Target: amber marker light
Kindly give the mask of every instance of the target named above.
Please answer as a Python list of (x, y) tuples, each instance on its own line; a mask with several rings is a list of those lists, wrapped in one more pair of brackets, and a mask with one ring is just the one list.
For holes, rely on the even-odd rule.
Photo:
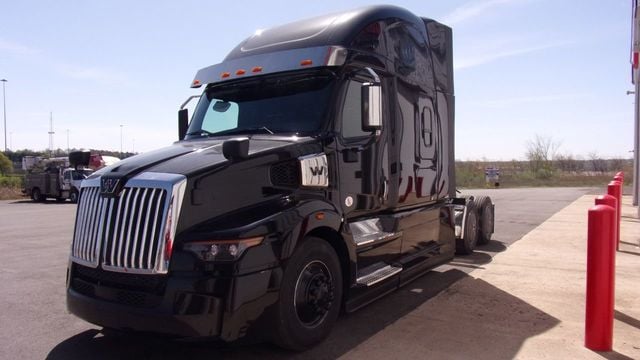
[(222, 79), (230, 77), (231, 74), (228, 72), (224, 72), (221, 74), (221, 78), (224, 78)]
[(300, 63), (301, 66), (308, 66), (313, 64), (312, 60), (308, 59), (304, 59), (306, 60), (302, 60)]
[(262, 71), (264, 69), (260, 66), (256, 66), (254, 67), (253, 67), (251, 71), (253, 72), (251, 73), (257, 73)]
[(326, 215), (322, 212), (319, 212), (315, 214), (315, 218), (318, 220), (324, 220), (325, 216)]
[(194, 80), (192, 84), (192, 86), (200, 86), (201, 84), (202, 83), (198, 80)]
[(243, 69), (239, 69), (236, 71), (236, 75), (243, 75), (247, 72)]

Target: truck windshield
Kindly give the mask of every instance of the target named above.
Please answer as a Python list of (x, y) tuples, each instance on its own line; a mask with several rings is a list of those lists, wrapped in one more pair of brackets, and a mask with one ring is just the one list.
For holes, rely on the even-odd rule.
[(237, 134), (253, 134), (257, 133), (270, 134), (274, 133), (308, 135), (318, 132), (326, 119), (329, 99), (333, 91), (335, 76), (331, 73), (306, 73), (294, 75), (258, 78), (245, 81), (209, 87), (202, 96), (189, 126), (186, 139), (208, 136), (219, 136)]

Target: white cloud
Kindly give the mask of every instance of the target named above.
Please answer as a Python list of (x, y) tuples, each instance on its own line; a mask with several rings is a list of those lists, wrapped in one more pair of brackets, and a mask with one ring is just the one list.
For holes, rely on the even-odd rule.
[(529, 0), (490, 0), (486, 1), (475, 1), (464, 4), (456, 8), (442, 19), (444, 24), (452, 25), (460, 23), (476, 17), (499, 6), (527, 1)]
[(570, 44), (569, 42), (555, 42), (551, 43), (543, 44), (525, 47), (517, 47), (509, 49), (486, 49), (481, 53), (466, 55), (459, 55), (454, 58), (454, 69), (459, 70), (474, 67), (495, 61), (500, 59), (512, 57), (548, 49), (560, 47)]
[(468, 105), (474, 106), (478, 106), (490, 108), (507, 108), (513, 106), (518, 106), (526, 104), (530, 104), (550, 102), (585, 99), (592, 97), (592, 94), (586, 93), (566, 93), (564, 94), (538, 95), (496, 99), (494, 100), (476, 101)]
[(36, 54), (41, 51), (21, 44), (2, 39), (0, 39), (0, 52), (7, 52), (11, 54), (18, 55), (31, 55)]
[(57, 68), (60, 73), (74, 79), (92, 81), (104, 84), (113, 85), (125, 85), (130, 83), (130, 82), (127, 76), (114, 70), (106, 68), (94, 67), (86, 67), (67, 65), (58, 65)]

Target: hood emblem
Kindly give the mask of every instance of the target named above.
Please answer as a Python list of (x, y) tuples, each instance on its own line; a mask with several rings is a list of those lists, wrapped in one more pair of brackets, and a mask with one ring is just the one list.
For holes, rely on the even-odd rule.
[(301, 157), (298, 158), (300, 165), (300, 171), (302, 176), (301, 181), (301, 185), (307, 187), (322, 187), (326, 188), (329, 184), (328, 163), (326, 155), (322, 153), (318, 154), (314, 154)]
[(115, 197), (117, 196), (121, 179), (118, 178), (102, 177), (100, 183), (100, 194), (104, 197)]

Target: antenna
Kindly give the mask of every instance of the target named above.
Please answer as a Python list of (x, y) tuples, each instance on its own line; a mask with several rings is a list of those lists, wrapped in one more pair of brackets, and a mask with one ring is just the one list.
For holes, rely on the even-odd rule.
[(53, 121), (52, 112), (50, 112), (50, 129), (48, 133), (49, 135), (49, 143), (50, 157), (53, 157), (53, 147), (54, 145), (53, 140), (53, 136), (55, 133), (53, 129)]

